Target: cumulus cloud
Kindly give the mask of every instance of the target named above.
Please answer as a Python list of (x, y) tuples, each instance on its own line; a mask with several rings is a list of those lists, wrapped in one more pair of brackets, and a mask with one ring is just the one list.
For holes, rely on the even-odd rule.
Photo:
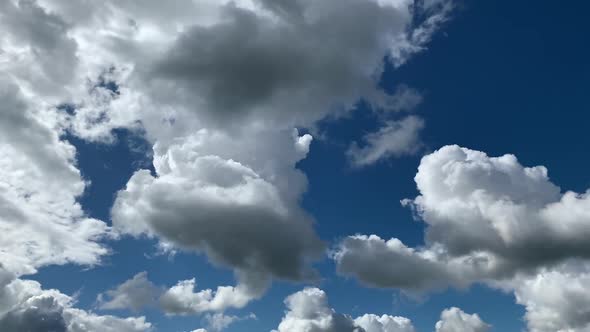
[(526, 309), (525, 319), (530, 332), (547, 332), (551, 331), (568, 332), (582, 332), (590, 330), (590, 298), (589, 293), (590, 269), (587, 263), (576, 261), (553, 268), (544, 269), (535, 275), (519, 278), (509, 283), (509, 287), (514, 288), (517, 303), (524, 305)]
[[(148, 170), (137, 171), (117, 196), (111, 214), (117, 233), (156, 238), (171, 248), (206, 253), (212, 262), (235, 270), (239, 284), (230, 291), (241, 293), (246, 287), (249, 298), (259, 297), (272, 278), (303, 280), (318, 278), (309, 263), (321, 256), (325, 248), (313, 229), (313, 219), (299, 206), (308, 181), (295, 165), (307, 155), (313, 137), (292, 132), (295, 127), (313, 127), (318, 120), (342, 114), (362, 98), (381, 111), (406, 108), (378, 86), (385, 56), (398, 65), (424, 47), (433, 32), (446, 19), (450, 6), (446, 1), (428, 2), (372, 0), (287, 1), (245, 0), (180, 0), (175, 7), (156, 1), (123, 1), (77, 2), (58, 0), (10, 0), (0, 3), (0, 70), (2, 78), (0, 166), (3, 170), (0, 199), (0, 257), (8, 269), (19, 274), (32, 273), (42, 265), (71, 263), (94, 265), (109, 251), (98, 242), (111, 231), (104, 222), (87, 217), (77, 202), (86, 185), (75, 165), (75, 150), (63, 137), (66, 132), (90, 141), (112, 142), (115, 128), (140, 130), (153, 145), (155, 174)], [(146, 298), (117, 297), (119, 293), (135, 292), (133, 283), (111, 293), (105, 307), (139, 306)], [(213, 302), (225, 291), (216, 290)]]
[(132, 278), (117, 286), (115, 289), (109, 290), (103, 294), (99, 294), (97, 300), (99, 308), (104, 310), (123, 309), (131, 309), (135, 311), (138, 311), (144, 307), (152, 305), (156, 303), (157, 298), (162, 291), (147, 279), (147, 272), (144, 271), (137, 274)]
[[(294, 280), (315, 278), (315, 273), (307, 266), (310, 261), (322, 255), (324, 246), (315, 234), (312, 220), (298, 205), (298, 201), (306, 186), (305, 176), (292, 166), (306, 154), (312, 139), (309, 135), (288, 134), (281, 138), (275, 137), (273, 133), (261, 132), (238, 141), (225, 133), (206, 130), (201, 130), (193, 136), (180, 140), (165, 148), (157, 144), (154, 149), (154, 162), (157, 178), (145, 170), (138, 171), (130, 180), (126, 188), (118, 193), (112, 212), (114, 226), (123, 232), (136, 235), (144, 234), (160, 238), (181, 248), (207, 253), (213, 262), (234, 268), (241, 276), (240, 282), (251, 285), (255, 290), (266, 286), (258, 284), (272, 276)], [(259, 158), (267, 153), (269, 158)]]
[(452, 308), (446, 309), (441, 313), (441, 319), (436, 324), (435, 328), (436, 332), (454, 332), (458, 331), (467, 332), (488, 332), (491, 326), (482, 321), (480, 317), (476, 314), (467, 314), (460, 309), (452, 306)]
[[(425, 289), (446, 284), (459, 286), (481, 281), (509, 279), (520, 273), (531, 273), (541, 267), (553, 265), (571, 258), (587, 258), (590, 247), (585, 239), (590, 231), (587, 214), (590, 209), (588, 193), (580, 194), (572, 192), (561, 193), (559, 188), (549, 180), (546, 169), (542, 166), (523, 167), (514, 156), (489, 157), (485, 153), (454, 146), (447, 146), (423, 158), (415, 179), (421, 194), (415, 199), (402, 202), (413, 208), (417, 215), (427, 223), (426, 236), (426, 246), (414, 249), (408, 248), (396, 239), (385, 241), (377, 237), (358, 236), (344, 239), (335, 255), (341, 272), (358, 276), (362, 281), (376, 286)], [(369, 256), (376, 254), (385, 259), (379, 262)], [(400, 272), (400, 266), (410, 266), (414, 274), (403, 268)]]
[(417, 332), (413, 326), (411, 321), (407, 318), (398, 316), (384, 315), (379, 316), (372, 314), (366, 314), (359, 317), (354, 320), (356, 325), (363, 328), (365, 332)]
[(286, 313), (275, 332), (297, 332), (301, 331), (318, 332), (416, 332), (409, 319), (401, 317), (384, 315), (379, 317), (371, 314), (367, 314), (354, 319), (348, 315), (337, 313), (329, 307), (327, 295), (321, 290), (317, 288), (306, 288), (285, 298), (285, 303), (288, 309)]
[[(375, 235), (359, 235), (347, 237), (339, 243), (333, 255), (340, 273), (357, 277), (364, 284), (380, 287), (400, 288), (413, 293), (452, 286), (465, 287), (477, 282), (514, 293), (518, 302), (526, 307), (526, 318), (530, 331), (584, 331), (590, 326), (588, 319), (585, 281), (588, 277), (588, 244), (590, 203), (589, 193), (564, 192), (549, 179), (547, 170), (544, 166), (528, 167), (522, 166), (514, 155), (491, 157), (481, 152), (455, 146), (446, 146), (423, 158), (415, 178), (420, 195), (414, 199), (401, 202), (413, 209), (414, 213), (427, 224), (424, 246), (413, 248), (406, 246), (398, 239), (385, 240)], [(478, 320), (451, 310), (445, 314), (457, 321)], [(442, 320), (441, 327), (455, 325)]]
[(422, 145), (419, 138), (419, 133), (424, 126), (424, 121), (418, 117), (414, 116), (410, 116), (398, 121), (389, 121), (377, 131), (366, 135), (363, 139), (365, 144), (362, 146), (355, 142), (348, 148), (347, 155), (353, 166), (358, 167), (366, 166), (387, 158), (394, 156), (409, 155), (416, 153)]
[(12, 278), (6, 278), (0, 286), (0, 330), (10, 332), (30, 331), (35, 332), (39, 331), (72, 332), (147, 332), (152, 330), (151, 324), (147, 322), (144, 317), (137, 317), (121, 318), (113, 316), (101, 316), (82, 310), (74, 308), (75, 299), (56, 290), (44, 290), (37, 281), (18, 279), (14, 274)]
[[(148, 279), (147, 272), (140, 272), (130, 279), (110, 290), (97, 296), (97, 308), (104, 310), (127, 309), (138, 311), (149, 306), (156, 306), (168, 315), (194, 315), (206, 312), (222, 312), (230, 308), (243, 308), (251, 301), (260, 297), (266, 290), (269, 282), (263, 278), (256, 280), (247, 280), (248, 276), (244, 274), (237, 276), (240, 283), (236, 286), (220, 286), (215, 289), (205, 289), (196, 291), (196, 279), (182, 280), (170, 288), (161, 287), (157, 286)], [(232, 316), (210, 315), (206, 317), (214, 317), (221, 322), (229, 320)], [(251, 278), (256, 278), (252, 274)]]
[[(195, 292), (196, 284), (194, 278), (189, 280), (180, 281), (174, 286), (165, 291), (159, 299), (160, 306), (165, 313), (169, 315), (182, 315), (197, 314), (210, 311), (223, 311), (229, 308), (242, 308), (252, 300), (260, 297), (266, 289), (266, 287), (254, 291), (249, 285), (240, 284), (236, 287), (230, 286), (219, 286), (216, 290), (206, 289)], [(219, 316), (220, 319), (227, 316)]]

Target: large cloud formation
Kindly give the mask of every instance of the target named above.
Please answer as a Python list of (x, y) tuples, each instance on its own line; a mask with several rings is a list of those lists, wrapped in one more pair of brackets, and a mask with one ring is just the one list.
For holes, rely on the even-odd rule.
[[(45, 265), (72, 263), (95, 266), (108, 251), (99, 240), (121, 234), (155, 237), (169, 248), (192, 250), (206, 254), (213, 263), (234, 269), (239, 283), (234, 289), (247, 289), (249, 298), (259, 298), (273, 278), (305, 280), (317, 278), (309, 263), (323, 254), (324, 246), (313, 230), (313, 219), (298, 205), (308, 183), (295, 164), (307, 155), (313, 137), (292, 130), (301, 126), (312, 129), (318, 120), (344, 113), (361, 99), (388, 115), (386, 134), (406, 109), (408, 94), (387, 95), (378, 85), (385, 56), (397, 66), (423, 47), (451, 9), (448, 1), (376, 0), (275, 1), (259, 0), (180, 0), (171, 5), (157, 0), (116, 1), (10, 0), (0, 2), (0, 106), (0, 166), (4, 171), (0, 177), (0, 258), (6, 269), (20, 276)], [(118, 194), (112, 210), (114, 232), (104, 222), (87, 217), (77, 200), (88, 184), (76, 167), (75, 148), (65, 139), (67, 133), (92, 142), (113, 142), (113, 129), (128, 129), (142, 133), (153, 146), (155, 172), (138, 170)], [(386, 146), (369, 138), (385, 158), (408, 148)]]
[[(412, 323), (408, 318), (398, 316), (367, 314), (358, 317), (354, 319), (349, 315), (337, 313), (334, 309), (329, 307), (327, 296), (325, 292), (317, 288), (306, 288), (287, 297), (285, 303), (288, 309), (275, 332), (396, 332), (417, 332)], [(444, 309), (441, 315), (441, 319), (436, 325), (436, 332), (458, 331), (471, 332), (486, 332), (490, 326), (482, 321), (477, 314), (469, 315), (457, 308)]]
[[(384, 240), (375, 235), (369, 236), (359, 235), (346, 238), (340, 244), (334, 256), (340, 273), (357, 276), (363, 283), (380, 287), (392, 287), (415, 291), (452, 286), (465, 287), (475, 282), (483, 282), (496, 287), (506, 287), (514, 290), (520, 303), (525, 304), (528, 310), (527, 317), (531, 330), (542, 331), (566, 329), (579, 320), (562, 316), (551, 323), (551, 328), (537, 328), (548, 311), (560, 312), (557, 299), (571, 291), (565, 285), (553, 292), (550, 299), (532, 295), (531, 289), (545, 273), (544, 269), (557, 269), (542, 281), (555, 286), (550, 280), (575, 274), (570, 271), (562, 272), (562, 265), (576, 259), (583, 260), (589, 258), (590, 248), (586, 239), (590, 231), (590, 201), (588, 193), (563, 192), (549, 180), (547, 169), (541, 166), (523, 167), (513, 155), (490, 157), (484, 153), (455, 146), (446, 146), (422, 159), (415, 179), (421, 195), (413, 200), (404, 200), (404, 204), (411, 206), (416, 214), (427, 223), (425, 247), (409, 248), (398, 239)], [(552, 309), (543, 312), (543, 307)]]

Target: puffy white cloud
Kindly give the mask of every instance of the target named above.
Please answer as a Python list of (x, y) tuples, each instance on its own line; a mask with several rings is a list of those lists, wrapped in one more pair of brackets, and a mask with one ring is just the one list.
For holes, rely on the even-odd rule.
[[(513, 155), (490, 157), (484, 153), (455, 146), (446, 146), (423, 158), (415, 179), (421, 194), (414, 199), (401, 202), (413, 208), (415, 214), (427, 223), (425, 245), (417, 248), (409, 248), (398, 239), (384, 240), (375, 235), (369, 236), (359, 235), (346, 238), (337, 246), (333, 256), (337, 262), (340, 273), (357, 277), (360, 281), (371, 286), (401, 288), (408, 291), (422, 291), (450, 286), (465, 287), (477, 281), (514, 293), (518, 302), (527, 308), (526, 318), (530, 331), (585, 331), (590, 328), (587, 311), (586, 282), (588, 278), (587, 263), (589, 248), (586, 239), (590, 231), (590, 204), (589, 193), (564, 192), (549, 180), (547, 169), (543, 166), (523, 167)], [(445, 314), (457, 321), (478, 320), (452, 310)], [(444, 313), (441, 326), (455, 326), (445, 322)]]
[(363, 328), (365, 332), (414, 332), (416, 331), (411, 321), (407, 318), (398, 316), (384, 315), (380, 316), (372, 314), (366, 314), (355, 319), (355, 324)]
[(362, 331), (355, 327), (352, 317), (345, 315), (339, 314), (329, 307), (327, 296), (324, 291), (316, 288), (307, 288), (289, 296), (284, 300), (288, 310), (280, 323), (278, 327), (278, 332), (293, 332), (297, 331), (316, 332), (355, 332)]
[(333, 309), (329, 307), (327, 296), (324, 291), (317, 288), (306, 288), (303, 290), (295, 293), (287, 297), (285, 301), (288, 310), (279, 325), (277, 332), (379, 332), (416, 332), (410, 320), (403, 317), (383, 315), (384, 316), (378, 316), (371, 314), (366, 314), (355, 319), (348, 315), (336, 313)]
[(147, 272), (144, 271), (137, 274), (132, 278), (117, 286), (115, 289), (109, 290), (103, 294), (99, 294), (97, 300), (99, 308), (104, 310), (121, 309), (129, 308), (135, 311), (139, 310), (146, 306), (152, 305), (156, 303), (157, 298), (162, 291), (147, 279)]
[[(159, 302), (161, 307), (164, 312), (170, 315), (181, 315), (196, 314), (209, 311), (223, 311), (229, 308), (242, 308), (252, 300), (260, 297), (267, 288), (262, 288), (254, 291), (250, 285), (239, 284), (235, 287), (231, 286), (219, 286), (216, 290), (206, 289), (195, 292), (196, 284), (194, 278), (189, 280), (180, 281), (174, 286), (165, 291), (160, 298)], [(222, 318), (225, 316), (220, 316), (217, 318)]]
[(37, 281), (17, 279), (13, 274), (11, 278), (6, 278), (0, 286), (0, 330), (10, 332), (30, 331), (35, 332), (47, 331), (66, 332), (144, 332), (151, 331), (151, 324), (145, 321), (144, 317), (119, 318), (114, 316), (101, 316), (82, 310), (73, 307), (75, 299), (56, 290), (43, 290)]
[(421, 146), (419, 135), (420, 130), (425, 126), (423, 120), (415, 116), (410, 116), (398, 121), (389, 121), (377, 131), (368, 134), (364, 137), (365, 145), (361, 147), (354, 141), (346, 153), (354, 167), (359, 167), (366, 166), (387, 158), (394, 156), (408, 155), (416, 153)]
[[(345, 239), (340, 245), (334, 256), (338, 262), (341, 272), (358, 276), (363, 282), (377, 286), (424, 289), (451, 284), (457, 286), (465, 286), (478, 281), (483, 282), (511, 278), (520, 273), (534, 272), (537, 268), (553, 265), (571, 258), (588, 257), (588, 242), (584, 240), (590, 231), (587, 215), (590, 210), (588, 193), (580, 194), (569, 192), (561, 194), (560, 189), (550, 181), (545, 167), (523, 167), (512, 154), (491, 158), (484, 153), (454, 146), (446, 146), (422, 159), (416, 179), (420, 195), (415, 199), (402, 202), (413, 208), (417, 215), (427, 223), (425, 247), (416, 249), (408, 248), (396, 239), (385, 241), (377, 237), (356, 236)], [(373, 259), (377, 254), (382, 260)]]
[(460, 309), (453, 306), (452, 308), (446, 309), (441, 313), (441, 319), (435, 324), (436, 332), (454, 332), (458, 331), (467, 332), (485, 332), (490, 330), (491, 326), (482, 321), (480, 317), (476, 314), (467, 314)]
[(587, 264), (577, 261), (554, 268), (541, 270), (537, 275), (522, 277), (509, 283), (515, 290), (516, 299), (518, 303), (524, 305), (527, 311), (525, 317), (530, 332), (547, 332), (551, 331), (566, 332), (579, 332), (590, 331), (590, 285), (590, 270)]

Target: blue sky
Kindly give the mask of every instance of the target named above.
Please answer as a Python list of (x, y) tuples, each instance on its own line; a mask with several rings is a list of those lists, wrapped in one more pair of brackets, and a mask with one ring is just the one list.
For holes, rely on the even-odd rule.
[[(562, 248), (560, 240), (547, 235), (548, 247), (565, 253), (554, 261), (537, 258), (530, 269), (513, 268), (515, 271), (499, 276), (499, 274), (464, 277), (444, 277), (432, 282), (436, 287), (420, 287), (420, 295), (412, 295), (413, 289), (380, 284), (381, 277), (363, 277), (361, 269), (341, 272), (343, 261), (329, 256), (344, 252), (347, 237), (355, 234), (378, 235), (382, 239), (398, 238), (407, 247), (421, 253), (433, 252), (432, 243), (423, 236), (428, 229), (443, 223), (437, 219), (443, 208), (414, 201), (414, 208), (438, 212), (415, 213), (399, 201), (428, 195), (426, 186), (418, 188), (415, 178), (423, 156), (444, 156), (441, 147), (452, 144), (485, 153), (490, 157), (512, 154), (526, 168), (543, 164), (548, 169), (548, 179), (534, 180), (531, 186), (549, 181), (561, 188), (557, 199), (568, 190), (581, 194), (573, 204), (579, 212), (570, 227), (579, 227), (582, 235), (590, 222), (582, 216), (590, 210), (582, 195), (590, 188), (590, 158), (587, 157), (590, 100), (586, 96), (590, 85), (590, 49), (585, 41), (589, 31), (583, 19), (590, 6), (580, 2), (565, 5), (547, 1), (434, 1), (417, 7), (413, 19), (394, 16), (407, 26), (403, 29), (393, 27), (395, 37), (421, 29), (427, 31), (427, 40), (406, 40), (413, 47), (395, 49), (409, 55), (395, 58), (379, 46), (358, 55), (376, 55), (385, 60), (380, 77), (368, 91), (364, 82), (344, 83), (365, 78), (363, 71), (340, 71), (339, 64), (318, 63), (326, 72), (306, 72), (307, 52), (322, 59), (348, 50), (338, 42), (325, 43), (325, 47), (344, 48), (332, 51), (323, 48), (310, 50), (291, 45), (301, 53), (300, 74), (283, 69), (282, 51), (256, 50), (255, 47), (275, 47), (272, 34), (259, 27), (263, 39), (253, 46), (255, 57), (267, 57), (261, 63), (251, 57), (241, 41), (227, 43), (239, 57), (194, 65), (190, 57), (205, 58), (208, 53), (200, 54), (199, 47), (224, 54), (225, 39), (232, 40), (233, 29), (213, 29), (194, 32), (198, 41), (192, 49), (190, 32), (162, 40), (156, 32), (146, 45), (128, 43), (142, 54), (153, 45), (159, 45), (144, 63), (133, 51), (111, 49), (95, 57), (120, 66), (114, 73), (103, 72), (112, 85), (101, 86), (108, 103), (80, 88), (78, 78), (101, 72), (95, 67), (96, 60), (79, 63), (81, 74), (75, 74), (64, 85), (67, 91), (46, 92), (51, 89), (22, 83), (35, 74), (25, 75), (16, 63), (0, 64), (11, 75), (31, 108), (70, 102), (74, 106), (69, 119), (45, 127), (63, 129), (57, 140), (75, 147), (75, 166), (88, 184), (78, 199), (85, 215), (104, 222), (118, 235), (100, 237), (100, 245), (111, 250), (97, 264), (67, 256), (66, 261), (30, 263), (34, 271), (13, 268), (17, 278), (39, 281), (43, 289), (55, 289), (76, 298), (76, 307), (96, 315), (145, 316), (156, 331), (192, 331), (198, 328), (216, 331), (206, 316), (223, 311), (228, 316), (241, 317), (222, 331), (296, 331), (278, 327), (295, 310), (283, 301), (305, 287), (317, 287), (325, 292), (335, 313), (346, 314), (349, 319), (366, 313), (409, 317), (416, 331), (432, 331), (446, 308), (459, 307), (463, 313), (479, 315), (478, 318), (491, 326), (475, 328), (448, 322), (449, 329), (440, 331), (584, 331), (590, 324), (587, 318), (567, 318), (551, 300), (538, 299), (527, 293), (529, 282), (545, 273), (575, 278), (573, 283), (586, 281), (584, 253), (574, 245)], [(172, 150), (179, 166), (186, 161), (180, 154), (212, 154), (250, 167), (278, 190), (279, 200), (295, 214), (304, 211), (313, 222), (313, 233), (327, 245), (310, 265), (317, 270), (320, 278), (280, 277), (272, 266), (254, 264), (259, 270), (232, 262), (225, 249), (238, 240), (230, 235), (214, 233), (227, 243), (221, 249), (209, 249), (209, 239), (192, 242), (187, 248), (182, 235), (172, 235), (163, 223), (176, 224), (173, 213), (192, 207), (191, 194), (177, 188), (201, 178), (172, 172), (181, 177), (169, 196), (166, 191), (159, 192), (166, 199), (151, 201), (153, 193), (134, 202), (117, 193), (131, 183), (130, 179), (140, 168), (155, 180), (164, 173), (154, 168), (152, 157), (173, 158)], [(196, 279), (197, 291), (225, 285), (241, 285), (240, 273), (260, 272), (272, 284), (246, 304), (177, 315), (153, 303), (136, 310), (123, 306), (108, 309), (96, 298), (146, 270), (150, 283), (164, 292), (182, 280)], [(355, 165), (351, 143), (375, 149), (366, 135), (413, 116), (425, 124), (403, 148), (390, 147), (369, 164)], [(91, 56), (93, 49), (85, 50), (86, 24), (67, 15), (78, 15), (77, 8), (40, 0), (35, 6), (64, 19), (64, 30), (78, 43), (78, 57)], [(132, 6), (113, 9), (142, 23), (159, 25), (160, 20), (178, 19), (177, 25), (190, 27), (199, 17), (187, 18), (180, 11), (162, 11), (162, 18), (152, 13), (159, 13), (157, 7), (147, 14)], [(411, 110), (382, 110), (377, 100), (371, 100), (373, 91), (385, 91), (403, 102), (400, 87), (420, 97)], [(302, 157), (284, 146), (285, 134), (294, 127), (315, 137)], [(128, 231), (130, 226), (139, 227), (135, 218), (112, 220), (115, 200), (134, 205), (133, 214), (150, 220), (143, 232)], [(215, 140), (195, 143), (187, 138), (206, 127), (208, 133), (231, 133), (231, 141)], [(172, 208), (154, 217), (150, 213), (169, 201), (188, 196), (187, 205), (172, 205)], [(532, 309), (537, 300), (559, 319), (543, 321)], [(492, 193), (500, 187), (468, 177), (459, 177), (463, 181), (474, 181), (473, 187)], [(329, 14), (324, 22), (344, 34), (355, 22), (333, 22)], [(178, 224), (191, 223), (207, 207), (198, 206), (186, 217), (179, 217)], [(413, 268), (383, 258), (379, 264), (391, 266), (394, 272)], [(324, 109), (335, 101), (335, 104), (355, 102), (347, 111)], [(249, 87), (273, 83), (285, 90), (270, 92)], [(447, 251), (445, 257), (454, 257), (452, 240), (439, 240)], [(590, 308), (590, 298), (560, 305)], [(525, 245), (530, 238), (515, 227), (512, 235)], [(101, 27), (102, 8), (87, 8)], [(48, 36), (29, 34), (30, 43), (42, 43)], [(9, 22), (15, 37), (28, 28)], [(512, 197), (511, 187), (498, 194), (498, 202)], [(8, 268), (18, 252), (0, 256)], [(1, 39), (3, 50), (18, 44), (10, 38)], [(162, 252), (157, 245), (167, 241), (176, 251)], [(376, 35), (391, 33), (367, 23)], [(249, 163), (239, 150), (258, 155)], [(439, 19), (432, 27), (418, 15)], [(293, 237), (309, 234), (293, 225)], [(26, 149), (1, 135), (0, 138), (29, 154)], [(31, 115), (42, 121), (52, 121), (38, 112)], [(120, 43), (125, 43), (127, 31), (121, 28)], [(260, 123), (268, 127), (260, 132), (251, 124)], [(25, 12), (25, 4), (13, 4), (15, 10)], [(506, 258), (519, 266), (525, 265), (519, 258)], [(520, 249), (511, 249), (509, 256), (520, 257)], [(498, 171), (487, 167), (481, 178)], [(47, 51), (48, 62), (60, 54)], [(555, 222), (574, 219), (562, 214)], [(108, 120), (93, 118), (95, 110)], [(341, 44), (356, 45), (355, 37)], [(264, 71), (277, 70), (278, 79)], [(269, 165), (259, 168), (258, 163), (268, 159)], [(492, 257), (505, 257), (489, 248)], [(307, 188), (298, 194), (299, 185), (307, 183)], [(334, 1), (325, 1), (326, 6), (338, 6)], [(275, 96), (272, 102), (259, 95)], [(420, 173), (430, 170), (424, 162)], [(289, 244), (289, 236), (277, 240)], [(280, 244), (267, 250), (283, 250)], [(553, 290), (561, 295), (569, 293), (561, 289)], [(46, 59), (32, 57), (34, 64)], [(451, 267), (452, 261), (437, 259)], [(95, 44), (112, 45), (100, 39)], [(302, 97), (284, 97), (283, 92)], [(514, 198), (520, 204), (529, 198)], [(61, 77), (51, 78), (56, 86)], [(135, 67), (125, 67), (123, 63), (133, 63)]]

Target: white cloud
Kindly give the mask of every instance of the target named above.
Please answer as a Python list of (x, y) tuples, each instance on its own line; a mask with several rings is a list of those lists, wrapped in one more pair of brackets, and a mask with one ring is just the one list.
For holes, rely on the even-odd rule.
[(407, 318), (398, 316), (384, 315), (380, 316), (372, 314), (366, 314), (359, 317), (354, 320), (356, 325), (362, 327), (365, 332), (416, 332), (416, 331), (411, 321)]
[[(174, 286), (165, 291), (160, 298), (159, 302), (161, 307), (164, 312), (170, 315), (181, 315), (196, 314), (211, 311), (223, 311), (229, 308), (242, 308), (252, 300), (260, 297), (267, 288), (264, 288), (255, 293), (247, 286), (240, 284), (236, 287), (230, 286), (219, 286), (216, 290), (206, 289), (195, 292), (196, 284), (194, 278), (189, 280), (180, 281)], [(218, 316), (221, 318), (225, 316)]]
[[(403, 204), (411, 206), (416, 215), (427, 223), (425, 246), (411, 249), (397, 239), (384, 240), (375, 235), (369, 236), (358, 235), (345, 238), (336, 248), (334, 255), (340, 273), (357, 277), (361, 282), (372, 286), (400, 288), (413, 293), (450, 286), (465, 287), (476, 282), (514, 292), (518, 302), (527, 308), (526, 319), (530, 330), (536, 332), (561, 331), (585, 331), (590, 326), (585, 307), (588, 303), (584, 283), (587, 278), (588, 245), (590, 202), (589, 193), (564, 192), (549, 180), (547, 169), (543, 166), (523, 167), (513, 155), (490, 157), (484, 153), (455, 146), (446, 146), (423, 158), (415, 179), (421, 194), (413, 200), (403, 200)], [(462, 318), (460, 314), (448, 312), (449, 317)]]
[(280, 323), (276, 332), (296, 332), (303, 331), (326, 332), (357, 332), (362, 331), (355, 326), (354, 321), (351, 316), (339, 314), (329, 307), (327, 296), (324, 291), (316, 288), (307, 288), (289, 296), (284, 300), (288, 310)]
[(316, 288), (306, 288), (289, 296), (285, 300), (288, 310), (280, 323), (278, 327), (278, 332), (297, 332), (301, 331), (326, 332), (416, 332), (409, 319), (402, 317), (385, 315), (379, 316), (371, 314), (366, 314), (355, 319), (348, 315), (336, 313), (333, 309), (329, 307), (327, 296), (324, 291)]
[(106, 224), (101, 221), (86, 217), (76, 199), (83, 193), (86, 184), (75, 165), (75, 148), (60, 138), (59, 116), (54, 110), (48, 109), (37, 103), (29, 103), (19, 88), (12, 83), (1, 79), (0, 84), (0, 170), (0, 219), (0, 260), (6, 269), (22, 274), (35, 272), (38, 267), (53, 264), (77, 263), (91, 265), (97, 264), (101, 256), (109, 252), (98, 241), (107, 235), (109, 230)]
[[(292, 294), (285, 299), (285, 303), (288, 309), (278, 327), (274, 332), (393, 332), (417, 332), (412, 323), (408, 318), (397, 316), (385, 315), (365, 314), (354, 319), (349, 315), (337, 313), (334, 309), (329, 307), (327, 296), (325, 292), (317, 288), (306, 288), (301, 291)], [(441, 313), (441, 320), (436, 325), (436, 332), (486, 332), (491, 327), (480, 319), (477, 314), (469, 315), (457, 308), (448, 308)]]
[[(389, 1), (342, 0), (281, 2), (261, 0), (246, 1), (181, 0), (175, 7), (155, 0), (76, 2), (61, 0), (10, 0), (0, 3), (0, 72), (5, 78), (1, 83), (0, 168), (7, 171), (0, 175), (0, 258), (8, 269), (19, 274), (35, 272), (40, 265), (74, 263), (95, 266), (108, 251), (99, 241), (111, 232), (104, 222), (87, 217), (77, 201), (87, 185), (75, 165), (75, 148), (62, 138), (66, 130), (88, 141), (112, 141), (115, 127), (142, 131), (154, 146), (155, 175), (146, 170), (137, 171), (117, 196), (111, 215), (118, 232), (156, 238), (171, 248), (205, 252), (213, 262), (233, 269), (238, 276), (238, 285), (232, 291), (246, 287), (249, 298), (259, 297), (273, 277), (294, 280), (305, 280), (317, 278), (309, 263), (323, 254), (324, 246), (313, 230), (313, 220), (299, 205), (308, 181), (295, 166), (310, 151), (311, 135), (291, 134), (294, 127), (313, 127), (316, 121), (348, 110), (361, 98), (382, 109), (405, 108), (378, 87), (384, 56), (399, 64), (421, 48), (447, 12), (447, 8), (415, 6), (411, 0)], [(112, 295), (110, 307), (140, 305)], [(108, 322), (79, 315), (81, 326)], [(412, 9), (425, 13), (426, 22), (415, 22)], [(212, 301), (225, 292), (218, 290)], [(59, 108), (68, 104), (68, 111)]]
[(395, 156), (410, 155), (416, 153), (421, 146), (419, 134), (424, 125), (423, 120), (415, 116), (410, 116), (398, 121), (388, 121), (377, 131), (366, 135), (363, 139), (365, 144), (361, 147), (354, 141), (347, 151), (347, 155), (353, 166), (358, 167), (368, 166), (382, 160)]
[[(210, 289), (204, 289), (197, 292), (195, 279), (184, 280), (180, 281), (175, 285), (167, 289), (157, 286), (148, 279), (147, 272), (140, 272), (130, 279), (112, 289), (97, 295), (97, 308), (104, 310), (127, 309), (138, 311), (149, 306), (156, 306), (168, 315), (194, 315), (212, 311), (220, 313), (231, 308), (243, 308), (251, 301), (258, 298), (265, 292), (268, 285), (268, 280), (260, 279), (256, 281), (249, 281), (248, 277), (255, 278), (244, 274), (237, 275), (240, 282), (237, 286), (219, 286), (216, 290)], [(219, 315), (207, 315), (213, 320), (211, 324), (217, 326), (226, 320), (229, 324), (239, 317)]]
[(525, 306), (527, 311), (525, 317), (530, 332), (547, 332), (551, 331), (566, 332), (579, 332), (590, 331), (590, 279), (590, 270), (588, 264), (576, 261), (551, 269), (544, 269), (534, 276), (524, 276), (509, 283), (509, 287), (514, 287), (517, 302)]
[(482, 321), (480, 317), (476, 314), (467, 314), (460, 309), (453, 306), (452, 308), (446, 309), (441, 313), (441, 319), (435, 324), (436, 332), (454, 332), (458, 331), (465, 332), (488, 332), (491, 326)]
[[(588, 242), (584, 240), (590, 232), (587, 215), (590, 210), (588, 195), (569, 192), (560, 194), (560, 188), (550, 182), (545, 167), (522, 167), (514, 156), (489, 157), (484, 153), (454, 146), (447, 146), (423, 158), (416, 176), (416, 180), (420, 194), (416, 199), (404, 201), (427, 223), (425, 248), (409, 249), (396, 238), (387, 242), (377, 237), (350, 237), (341, 243), (335, 255), (341, 272), (358, 276), (363, 282), (377, 286), (425, 289), (449, 284), (461, 287), (471, 283), (510, 278), (520, 273), (531, 272), (540, 267), (550, 266), (571, 258), (588, 256)], [(372, 258), (375, 254), (386, 260), (387, 264)], [(406, 264), (410, 269), (399, 269)]]

